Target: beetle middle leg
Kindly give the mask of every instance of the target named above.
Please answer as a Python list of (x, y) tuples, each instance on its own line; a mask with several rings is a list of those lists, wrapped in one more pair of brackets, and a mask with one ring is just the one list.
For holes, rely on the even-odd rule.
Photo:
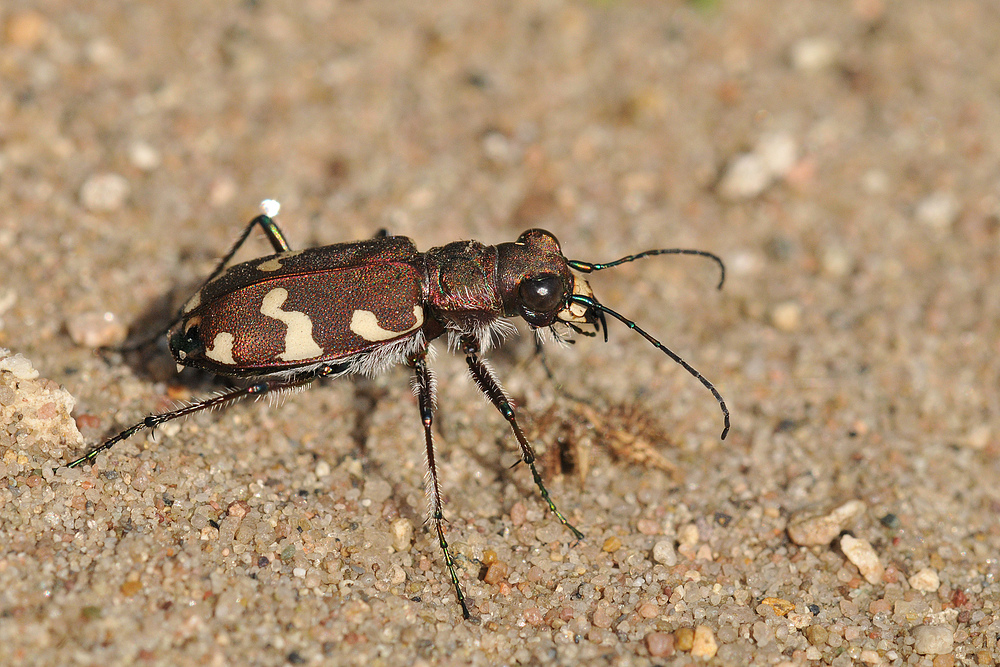
[(425, 436), (427, 467), (427, 493), (431, 507), (430, 512), (444, 556), (446, 565), (465, 619), (470, 620), (471, 616), (455, 569), (454, 561), (444, 534), (444, 525), (443, 504), (434, 454), (432, 428), (435, 397), (433, 376), (426, 362), (427, 347), (425, 347), (409, 359), (415, 370), (414, 383)]
[(479, 344), (472, 336), (463, 336), (462, 344), (471, 376), (478, 387), (508, 422), (520, 446), (522, 461), (529, 466), (534, 481), (547, 505), (554, 516), (580, 540), (584, 538), (584, 534), (571, 524), (555, 505), (536, 467), (534, 451), (516, 420), (516, 414), (508, 398), (488, 365), (479, 358)]
[(162, 424), (201, 411), (224, 406), (252, 396), (261, 396), (270, 392), (294, 389), (305, 386), (320, 378), (343, 373), (346, 369), (343, 365), (325, 364), (314, 369), (283, 379), (261, 380), (247, 387), (231, 389), (206, 399), (200, 400), (168, 412), (150, 415), (89, 451), (83, 456), (67, 464), (66, 468), (72, 468), (87, 462), (91, 462), (101, 453), (110, 449), (116, 444), (145, 429), (153, 429)]

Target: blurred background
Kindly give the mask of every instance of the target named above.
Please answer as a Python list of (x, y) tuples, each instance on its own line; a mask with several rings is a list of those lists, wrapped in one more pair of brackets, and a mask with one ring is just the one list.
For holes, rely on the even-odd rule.
[[(0, 10), (0, 347), (7, 348), (0, 401), (0, 660), (7, 664), (365, 663), (676, 662), (844, 664), (993, 664), (997, 627), (1000, 322), (1000, 6), (988, 0), (845, 0), (841, 2), (587, 1), (394, 3), (377, 1), (80, 3), (12, 1)], [(733, 431), (723, 443), (717, 403), (693, 378), (626, 328), (611, 323), (611, 338), (548, 351), (549, 380), (525, 335), (490, 355), (537, 443), (554, 497), (589, 539), (579, 545), (545, 513), (502, 420), (465, 378), (465, 363), (439, 348), (439, 458), (460, 575), (480, 620), (462, 624), (435, 541), (424, 527), (422, 435), (405, 368), (371, 381), (337, 381), (284, 401), (204, 415), (121, 444), (94, 469), (68, 474), (53, 469), (145, 415), (226, 386), (191, 372), (176, 376), (164, 344), (140, 355), (101, 357), (94, 348), (154, 332), (199, 284), (267, 197), (282, 202), (280, 223), (294, 248), (367, 238), (383, 227), (425, 249), (464, 238), (504, 243), (531, 226), (552, 230), (569, 258), (603, 262), (653, 247), (709, 250), (726, 260), (729, 278), (720, 292), (714, 265), (689, 256), (647, 259), (594, 276), (595, 294), (675, 350), (719, 388), (733, 411)], [(792, 530), (815, 513), (833, 530), (807, 539)], [(867, 546), (859, 557), (838, 538), (847, 529)], [(258, 238), (240, 258), (270, 253)], [(844, 517), (828, 512), (856, 500)]]

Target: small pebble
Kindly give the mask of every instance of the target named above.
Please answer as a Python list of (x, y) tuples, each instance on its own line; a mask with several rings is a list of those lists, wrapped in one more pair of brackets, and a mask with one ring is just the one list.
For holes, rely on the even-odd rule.
[(671, 657), (675, 652), (675, 642), (674, 635), (663, 632), (653, 632), (646, 635), (645, 639), (647, 648), (651, 657)]
[(371, 500), (375, 503), (381, 503), (388, 499), (392, 493), (392, 486), (386, 481), (382, 479), (370, 479), (365, 481), (362, 497)]
[(622, 544), (621, 540), (619, 538), (612, 536), (614, 537), (607, 538), (603, 544), (602, 550), (608, 553), (612, 553), (616, 551), (621, 548)]
[(236, 518), (241, 519), (245, 517), (250, 512), (250, 505), (245, 501), (236, 501), (230, 504), (227, 509), (227, 514)]
[(678, 531), (678, 540), (681, 545), (693, 546), (697, 544), (700, 538), (698, 527), (693, 523), (682, 526)]
[(829, 636), (829, 633), (827, 629), (818, 625), (811, 625), (805, 629), (804, 633), (807, 640), (812, 646), (820, 646), (825, 645)]
[(839, 48), (837, 42), (825, 36), (816, 36), (799, 39), (792, 46), (790, 56), (791, 64), (796, 71), (813, 72), (828, 68), (836, 62)]
[(878, 169), (869, 169), (863, 175), (861, 181), (861, 186), (865, 193), (871, 195), (879, 195), (887, 193), (890, 186), (890, 180), (888, 175), (885, 171)]
[(593, 612), (592, 621), (593, 625), (599, 628), (606, 629), (610, 627), (612, 620), (610, 616), (602, 606)]
[(951, 652), (954, 642), (954, 632), (950, 627), (942, 626), (918, 625), (910, 631), (914, 641), (914, 651), (922, 655), (939, 655)]
[(764, 160), (755, 153), (744, 153), (735, 157), (728, 165), (722, 177), (719, 187), (719, 194), (726, 200), (734, 201), (750, 199), (759, 195), (769, 186), (772, 180), (771, 174)]
[(940, 580), (936, 571), (931, 568), (923, 568), (908, 579), (910, 586), (916, 590), (924, 592), (936, 592), (940, 586)]
[(526, 521), (527, 515), (527, 508), (522, 502), (517, 502), (510, 508), (510, 515), (511, 523), (515, 526), (523, 525)]
[(659, 613), (659, 606), (654, 603), (648, 602), (641, 605), (638, 609), (639, 615), (644, 618), (655, 618)]
[(878, 664), (882, 662), (882, 659), (876, 650), (866, 649), (861, 651), (859, 658), (863, 662), (869, 664)]
[(764, 605), (772, 609), (777, 616), (784, 616), (795, 609), (795, 605), (793, 602), (780, 598), (768, 597), (761, 600), (761, 605)]
[(763, 647), (774, 641), (774, 631), (763, 621), (756, 621), (751, 628), (752, 637), (759, 647)]
[(120, 209), (129, 195), (130, 189), (128, 181), (122, 175), (111, 173), (104, 173), (92, 176), (85, 181), (80, 191), (80, 201), (85, 208), (94, 212), (111, 212)]
[(708, 627), (703, 625), (698, 625), (694, 631), (693, 642), (690, 654), (694, 657), (706, 658), (706, 659), (714, 657), (717, 653), (718, 647), (713, 631)]
[(790, 301), (786, 301), (775, 306), (772, 310), (770, 316), (771, 322), (778, 330), (786, 332), (792, 332), (800, 328), (801, 322), (801, 316), (802, 312), (801, 307), (797, 302)]
[(39, 372), (34, 368), (29, 360), (20, 353), (10, 356), (10, 351), (0, 347), (0, 372), (10, 372), (16, 380), (30, 380), (35, 379), (39, 376)]
[(143, 588), (143, 584), (139, 581), (135, 580), (129, 580), (122, 585), (120, 590), (124, 596), (129, 597), (133, 596)]
[(636, 522), (636, 527), (639, 532), (644, 535), (657, 535), (660, 531), (660, 524), (656, 521), (649, 519), (641, 519)]
[(68, 319), (66, 323), (67, 330), (72, 341), (82, 347), (93, 349), (118, 345), (124, 341), (127, 335), (127, 328), (112, 312), (98, 312), (92, 311), (77, 314)]
[(871, 584), (875, 585), (881, 582), (884, 573), (884, 569), (872, 545), (866, 540), (855, 538), (849, 535), (844, 535), (840, 542), (841, 548), (847, 558), (857, 567), (864, 578)]
[(391, 525), (391, 529), (393, 548), (398, 552), (404, 552), (410, 549), (412, 542), (414, 530), (412, 522), (408, 519), (404, 518), (396, 519)]
[(939, 192), (926, 197), (917, 204), (915, 211), (916, 220), (920, 223), (933, 229), (942, 231), (947, 229), (953, 224), (959, 213), (959, 204), (953, 196), (947, 193)]
[(754, 151), (760, 157), (769, 173), (771, 179), (783, 178), (796, 163), (799, 151), (797, 142), (791, 133), (783, 131), (778, 131), (765, 134), (757, 142)]
[(829, 544), (852, 521), (864, 513), (866, 506), (862, 501), (852, 500), (824, 514), (820, 514), (810, 511), (804, 511), (793, 514), (789, 522), (788, 531), (789, 538), (796, 544), (804, 546)]
[(484, 582), (491, 585), (500, 583), (507, 580), (510, 570), (509, 566), (503, 562), (498, 561), (490, 564), (484, 577)]
[(677, 650), (686, 651), (690, 651), (693, 645), (694, 637), (694, 629), (687, 627), (683, 627), (676, 630), (673, 634)]
[(134, 166), (143, 171), (151, 171), (157, 168), (161, 163), (161, 157), (159, 151), (149, 144), (143, 141), (135, 141), (128, 146), (128, 155), (131, 162)]
[(31, 10), (14, 12), (7, 18), (5, 32), (5, 39), (8, 44), (22, 49), (33, 49), (41, 43), (48, 29), (48, 23), (46, 19), (41, 13)]
[(652, 553), (653, 560), (658, 563), (671, 567), (677, 564), (677, 555), (672, 541), (666, 540), (661, 540), (655, 543)]
[(820, 259), (822, 268), (824, 273), (832, 277), (843, 277), (850, 274), (854, 267), (854, 262), (848, 253), (841, 247), (835, 245), (831, 245), (824, 248)]

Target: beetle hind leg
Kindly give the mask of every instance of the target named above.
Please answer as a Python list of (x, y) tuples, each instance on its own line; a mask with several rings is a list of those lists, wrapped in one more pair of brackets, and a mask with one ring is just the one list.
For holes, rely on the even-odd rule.
[(343, 366), (326, 364), (316, 368), (284, 379), (274, 380), (262, 380), (246, 387), (232, 389), (168, 412), (150, 415), (116, 435), (108, 439), (88, 452), (83, 456), (67, 464), (66, 468), (72, 468), (88, 462), (93, 462), (99, 454), (110, 449), (116, 444), (143, 430), (154, 429), (160, 425), (200, 411), (223, 407), (248, 397), (259, 396), (273, 392), (300, 388), (320, 378), (344, 372)]
[(433, 376), (426, 362), (427, 347), (410, 357), (415, 372), (414, 383), (425, 436), (427, 468), (427, 493), (430, 506), (430, 515), (435, 527), (439, 543), (444, 555), (445, 563), (447, 568), (465, 619), (469, 620), (471, 616), (457, 574), (453, 558), (445, 536), (444, 525), (443, 504), (434, 454), (432, 430), (434, 404), (435, 400)]
[(489, 366), (478, 355), (478, 343), (471, 337), (463, 337), (463, 348), (472, 378), (478, 387), (508, 422), (520, 447), (522, 460), (530, 469), (533, 479), (549, 509), (562, 525), (572, 532), (576, 540), (583, 540), (584, 534), (569, 522), (555, 504), (550, 495), (535, 464), (535, 455), (534, 451), (516, 420), (516, 414), (509, 400)]
[[(267, 238), (276, 253), (289, 252), (290, 248), (284, 234), (270, 215), (262, 212), (248, 223), (229, 251), (225, 254), (211, 274), (203, 281), (196, 292), (200, 292), (205, 286), (221, 274), (233, 257), (245, 243), (255, 226), (260, 226)], [(108, 347), (98, 348), (102, 352), (112, 352), (125, 353), (137, 351), (148, 347), (176, 326), (183, 316), (183, 311), (173, 317), (168, 325), (151, 336), (147, 336), (133, 342), (114, 347)]]

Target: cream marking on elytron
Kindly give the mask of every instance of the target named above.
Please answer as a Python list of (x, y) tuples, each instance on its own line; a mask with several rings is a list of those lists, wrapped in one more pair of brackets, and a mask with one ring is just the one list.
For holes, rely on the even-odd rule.
[(304, 251), (302, 249), (297, 251), (291, 251), (283, 253), (278, 256), (262, 262), (255, 267), (257, 270), (265, 272), (272, 272), (281, 269), (284, 261), (300, 254)]
[(205, 356), (220, 363), (230, 365), (237, 365), (232, 353), (234, 338), (233, 334), (228, 332), (220, 332), (216, 336), (213, 342), (213, 347), (205, 350)]
[(372, 311), (362, 310), (354, 310), (349, 329), (365, 340), (372, 342), (377, 342), (395, 338), (412, 331), (422, 326), (424, 320), (422, 307), (416, 304), (412, 309), (416, 321), (412, 326), (402, 331), (393, 331), (382, 328), (378, 323), (376, 316)]
[(268, 272), (276, 271), (282, 267), (282, 262), (281, 264), (280, 258), (274, 258), (267, 261), (261, 263), (256, 266), (257, 269), (261, 271)]
[(191, 312), (201, 304), (201, 292), (199, 291), (194, 294), (187, 302), (184, 306), (182, 312), (185, 314)]
[(295, 361), (309, 359), (321, 356), (324, 351), (312, 337), (313, 322), (306, 314), (296, 311), (283, 311), (281, 307), (288, 297), (288, 291), (283, 288), (275, 288), (268, 292), (262, 300), (260, 311), (263, 315), (274, 318), (286, 324), (287, 328), (285, 336), (285, 351), (276, 356), (284, 361)]

